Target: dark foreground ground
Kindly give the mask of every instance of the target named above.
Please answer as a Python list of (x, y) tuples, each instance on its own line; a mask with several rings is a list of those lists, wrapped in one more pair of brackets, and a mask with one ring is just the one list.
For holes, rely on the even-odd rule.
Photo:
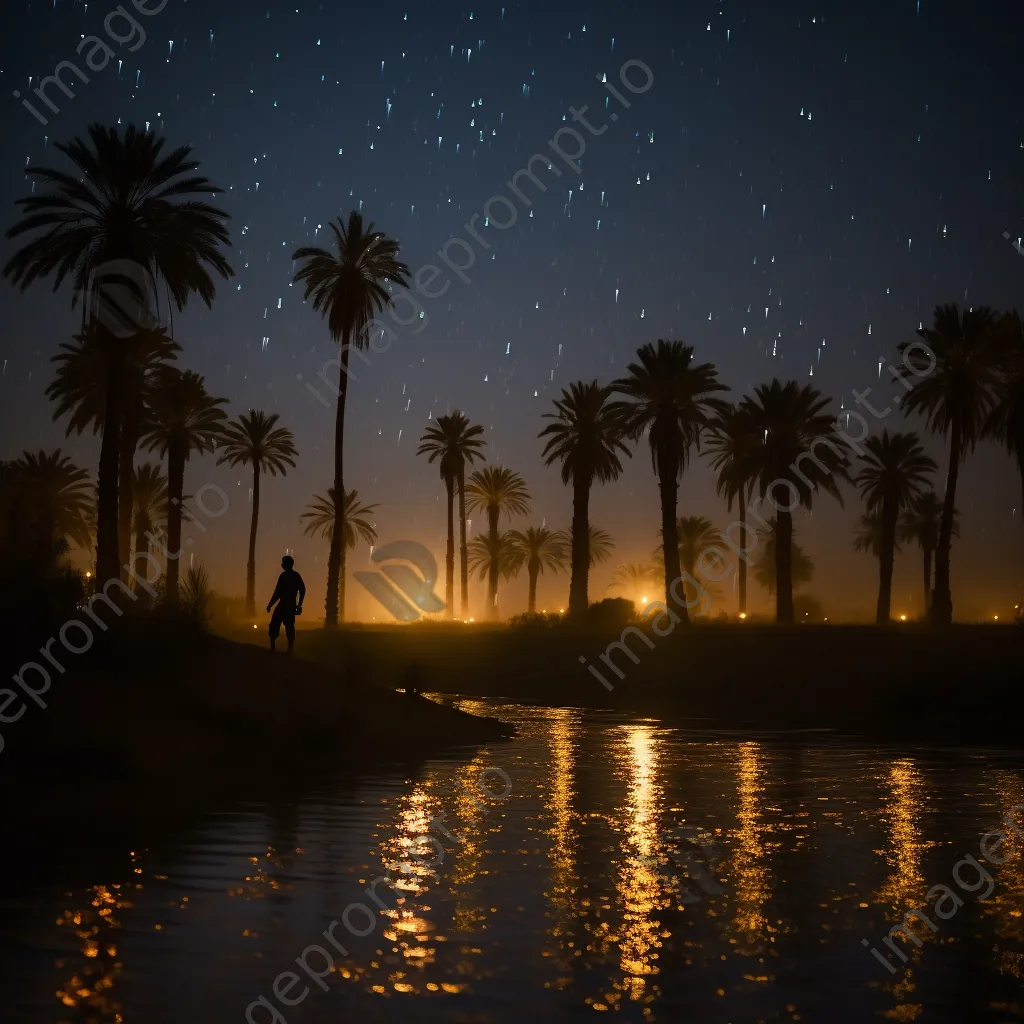
[[(405, 626), (349, 626), (333, 634), (318, 629), (300, 632), (296, 651), (303, 657), (342, 673), (366, 689), (401, 686), (411, 666), (421, 689), (544, 704), (627, 710), (693, 725), (737, 729), (822, 729), (881, 739), (1022, 745), (1018, 697), (1024, 683), (1024, 629), (1016, 626), (957, 626), (942, 632), (908, 624), (885, 629), (855, 626), (696, 626), (660, 638), (645, 624), (646, 643), (636, 632), (623, 634), (621, 627), (577, 629), (566, 626), (531, 628), (424, 623)], [(588, 671), (596, 665), (612, 690)], [(633, 657), (616, 645), (624, 641)], [(604, 654), (619, 672), (601, 660)]]
[[(505, 738), (511, 731), (496, 720), (468, 715), (428, 700), (350, 682), (329, 669), (155, 619), (139, 619), (98, 637), (93, 650), (73, 658), (57, 645), (51, 650), (65, 659), (66, 674), (54, 676), (42, 708), (29, 700), (18, 720), (0, 726), (0, 801), (7, 849), (17, 845), (23, 853), (85, 839), (94, 847), (112, 823), (137, 825), (129, 834), (167, 833), (215, 803), (249, 795), (263, 798), (277, 785), (287, 788), (297, 771), (365, 772), (387, 763), (413, 766), (448, 747)], [(17, 717), (19, 703), (5, 707), (6, 716)]]

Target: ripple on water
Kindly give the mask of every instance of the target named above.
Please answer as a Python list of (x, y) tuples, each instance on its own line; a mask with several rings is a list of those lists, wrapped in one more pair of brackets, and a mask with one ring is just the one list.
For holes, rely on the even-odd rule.
[[(457, 700), (465, 710), (490, 713), (518, 725), (516, 741), (454, 753), (414, 771), (296, 781), (291, 799), (248, 804), (214, 815), (170, 853), (132, 851), (84, 890), (36, 884), (6, 897), (0, 933), (7, 949), (0, 988), (6, 1022), (240, 1022), (255, 999), (252, 1019), (310, 1022), (369, 1021), (563, 1022), (604, 1012), (617, 1020), (688, 1022), (927, 1020), (1024, 1020), (1018, 992), (1024, 973), (1024, 866), (1012, 841), (1003, 847), (1004, 865), (985, 864), (993, 883), (968, 892), (954, 881), (954, 866), (968, 854), (980, 859), (979, 839), (1024, 798), (1021, 760), (995, 751), (913, 751), (858, 747), (812, 735), (750, 739), (665, 728), (658, 721), (578, 711)], [(939, 885), (948, 886), (962, 904), (891, 953), (882, 941), (912, 906), (929, 910)], [(312, 974), (293, 984), (274, 980), (304, 956)]]

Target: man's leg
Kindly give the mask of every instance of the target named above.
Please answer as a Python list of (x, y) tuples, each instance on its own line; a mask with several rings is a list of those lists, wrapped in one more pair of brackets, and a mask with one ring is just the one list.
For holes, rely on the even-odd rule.
[(295, 619), (293, 614), (284, 618), (284, 625), (287, 641), (287, 650), (290, 654), (293, 648), (295, 637)]
[(275, 648), (276, 641), (280, 633), (282, 619), (280, 615), (280, 609), (279, 606), (274, 609), (269, 627), (270, 649), (273, 652)]

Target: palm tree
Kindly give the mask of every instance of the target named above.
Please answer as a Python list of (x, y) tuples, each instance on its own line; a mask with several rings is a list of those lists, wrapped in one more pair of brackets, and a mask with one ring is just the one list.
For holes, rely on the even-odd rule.
[[(754, 575), (757, 582), (767, 590), (770, 596), (777, 592), (778, 583), (777, 557), (779, 532), (776, 517), (770, 517), (766, 522), (767, 538), (761, 555), (754, 566)], [(793, 538), (796, 534), (794, 529), (790, 543), (791, 573), (791, 585), (794, 590), (812, 579), (815, 567), (813, 561)]]
[[(24, 216), (6, 232), (7, 238), (35, 235), (7, 261), (2, 273), (23, 291), (36, 281), (55, 273), (54, 292), (69, 274), (75, 286), (73, 303), (83, 295), (83, 335), (92, 329), (112, 333), (100, 321), (96, 310), (108, 294), (100, 291), (96, 274), (122, 260), (138, 268), (154, 291), (161, 282), (180, 312), (193, 292), (209, 307), (216, 293), (211, 269), (227, 280), (233, 273), (220, 248), (231, 244), (225, 225), (230, 215), (197, 198), (223, 191), (198, 173), (191, 147), (183, 146), (164, 154), (165, 140), (129, 124), (124, 130), (92, 123), (88, 128), (89, 141), (77, 137), (69, 143), (56, 143), (54, 147), (74, 164), (72, 173), (31, 165), (25, 173), (34, 180), (32, 193), (17, 201)], [(119, 577), (119, 483), (125, 338), (111, 338), (98, 478), (97, 575), (104, 580)]]
[[(881, 512), (877, 507), (860, 515), (856, 523), (853, 541), (854, 550), (869, 553), (876, 559), (881, 560), (885, 547), (885, 526)], [(896, 553), (901, 550), (898, 541), (895, 547)]]
[[(934, 491), (928, 491), (915, 500), (904, 514), (900, 524), (900, 536), (902, 540), (918, 544), (923, 556), (924, 600), (924, 614), (926, 618), (930, 615), (930, 606), (932, 590), (932, 570), (933, 558), (939, 542), (943, 504)], [(960, 533), (958, 510), (954, 509), (952, 536), (959, 539)]]
[(88, 472), (78, 467), (57, 448), (53, 453), (24, 451), (20, 458), (5, 464), (5, 524), (15, 545), (28, 547), (35, 551), (49, 553), (65, 547), (65, 541), (87, 549), (91, 541), (90, 521), (94, 495)]
[[(694, 516), (684, 516), (677, 519), (676, 528), (679, 554), (678, 558), (681, 568), (693, 581), (702, 581), (705, 573), (699, 569), (698, 563), (706, 551), (719, 548), (723, 541), (721, 532), (706, 517)], [(686, 580), (683, 585), (687, 610), (696, 603), (697, 591), (695, 584)], [(655, 552), (656, 557), (664, 558), (663, 545), (659, 545)], [(721, 560), (721, 554), (715, 559), (716, 566)]]
[(748, 563), (746, 514), (750, 491), (751, 463), (758, 441), (755, 431), (737, 406), (729, 405), (722, 408), (712, 424), (707, 451), (713, 468), (718, 474), (716, 485), (718, 494), (725, 498), (730, 513), (735, 500), (739, 514), (741, 554), (738, 567), (738, 583), (739, 615), (746, 615), (747, 593), (747, 569)]
[(148, 570), (139, 566), (141, 561), (148, 561), (149, 551), (149, 535), (155, 526), (165, 523), (168, 505), (167, 479), (158, 466), (147, 462), (133, 471), (132, 482), (133, 512), (131, 523), (134, 531), (135, 540), (131, 562), (135, 567), (136, 593), (140, 598), (144, 596), (144, 590), (138, 582), (143, 573), (148, 577)]
[(694, 349), (678, 341), (669, 342), (659, 339), (656, 347), (648, 343), (637, 351), (638, 362), (628, 365), (629, 376), (612, 382), (612, 390), (625, 395), (627, 400), (616, 404), (616, 410), (622, 415), (627, 434), (635, 441), (647, 430), (654, 472), (659, 482), (667, 607), (673, 608), (684, 625), (690, 621), (686, 608), (672, 593), (674, 581), (681, 578), (676, 530), (678, 490), (682, 474), (689, 462), (691, 450), (699, 447), (701, 436), (710, 425), (712, 414), (722, 409), (722, 403), (713, 396), (729, 389), (719, 382), (713, 363), (694, 364)]
[(631, 595), (640, 595), (642, 605), (646, 605), (646, 595), (656, 588), (661, 588), (661, 568), (655, 564), (623, 564), (618, 565), (612, 573), (606, 590), (622, 590)]
[(333, 539), (336, 524), (340, 521), (343, 525), (344, 546), (347, 550), (355, 547), (359, 538), (372, 547), (377, 542), (377, 532), (369, 518), (377, 511), (378, 504), (360, 504), (357, 489), (346, 493), (340, 516), (335, 498), (336, 494), (334, 488), (328, 488), (326, 496), (315, 494), (313, 502), (307, 505), (307, 511), (300, 516), (300, 520), (308, 520), (303, 531), (306, 536), (314, 537), (318, 535), (327, 539)]
[(881, 437), (873, 436), (862, 443), (867, 453), (861, 457), (862, 467), (853, 480), (859, 488), (869, 512), (877, 511), (881, 518), (882, 535), (878, 552), (880, 578), (876, 615), (876, 624), (887, 624), (891, 618), (892, 575), (899, 517), (923, 492), (930, 476), (937, 468), (935, 461), (926, 454), (915, 433), (890, 433), (885, 429)]
[[(489, 592), (492, 578), (499, 577), (506, 582), (516, 576), (524, 563), (524, 552), (508, 531), (494, 535), (489, 532), (487, 535), (478, 535), (468, 544), (469, 568), (471, 573), (478, 572), (480, 580), (487, 579)], [(498, 619), (497, 597), (491, 604), (493, 618)]]
[[(467, 483), (466, 491), (469, 512), (480, 510), (486, 513), (491, 547), (496, 550), (500, 515), (503, 509), (509, 519), (516, 515), (527, 515), (530, 510), (530, 497), (524, 481), (518, 473), (503, 467), (488, 466), (473, 473)], [(499, 567), (498, 560), (492, 560), (488, 584), (488, 602), (491, 618), (497, 618), (497, 595)]]
[(660, 585), (660, 568), (657, 564), (623, 563), (618, 565), (611, 575), (607, 589), (625, 589), (629, 590), (658, 582)]
[(983, 435), (998, 440), (1016, 460), (1024, 498), (1024, 323), (1019, 313), (1015, 310), (1003, 316), (1000, 326), (1000, 349), (997, 359), (999, 375), (994, 404), (984, 424)]
[(260, 498), (260, 477), (262, 473), (285, 476), (289, 467), (294, 468), (297, 455), (292, 432), (286, 428), (275, 427), (280, 415), (266, 413), (260, 410), (249, 410), (227, 425), (220, 443), (223, 452), (217, 460), (218, 464), (227, 463), (231, 466), (251, 465), (253, 469), (252, 510), (247, 567), (245, 616), (255, 617), (255, 557)]
[(698, 562), (703, 554), (712, 549), (719, 548), (723, 541), (721, 532), (707, 518), (700, 516), (684, 516), (677, 519), (677, 532), (681, 567), (696, 579), (698, 575)]
[[(608, 560), (615, 546), (614, 538), (606, 531), (591, 524), (588, 527), (588, 548), (589, 564), (591, 568)], [(562, 533), (566, 542), (571, 542), (571, 538)]]
[[(107, 405), (106, 390), (109, 380), (111, 359), (120, 359), (123, 393), (118, 478), (128, 484), (118, 488), (118, 559), (121, 566), (128, 566), (132, 532), (134, 459), (145, 421), (147, 397), (153, 386), (155, 369), (175, 359), (181, 348), (160, 328), (142, 329), (126, 340), (93, 326), (83, 334), (74, 336), (74, 344), (64, 343), (52, 361), (57, 364), (56, 376), (45, 392), (57, 405), (53, 415), (54, 420), (69, 414), (66, 437), (73, 431), (80, 435), (90, 426), (94, 434), (103, 430)], [(119, 346), (123, 347), (122, 358), (113, 351)]]
[(566, 569), (569, 555), (569, 543), (563, 531), (553, 531), (545, 527), (529, 527), (524, 531), (513, 530), (508, 533), (508, 537), (519, 553), (519, 557), (527, 566), (529, 582), (528, 599), (528, 612), (533, 615), (536, 610), (536, 596), (538, 577), (548, 569), (555, 573)]
[(303, 530), (304, 535), (312, 537), (320, 536), (332, 542), (338, 520), (343, 524), (344, 547), (346, 551), (353, 549), (360, 538), (372, 548), (377, 542), (377, 532), (370, 518), (378, 510), (379, 504), (361, 504), (355, 489), (346, 493), (341, 509), (337, 507), (335, 490), (331, 486), (324, 495), (314, 494), (314, 501), (306, 506), (307, 511), (300, 516), (300, 520), (307, 520)]
[(454, 592), (454, 493), (459, 493), (460, 551), (461, 571), (461, 615), (468, 618), (468, 561), (466, 534), (465, 467), (482, 456), (479, 450), (487, 443), (479, 438), (484, 431), (483, 425), (472, 425), (466, 415), (457, 409), (452, 413), (440, 416), (424, 431), (416, 455), (427, 454), (429, 464), (439, 460), (440, 475), (445, 484), (447, 497), (446, 594), (446, 617), (453, 618), (455, 609)]
[(962, 312), (953, 304), (935, 307), (933, 326), (917, 332), (924, 342), (908, 342), (899, 346), (904, 362), (918, 377), (901, 403), (904, 412), (922, 412), (931, 431), (950, 437), (950, 452), (935, 568), (935, 588), (931, 608), (932, 623), (947, 626), (952, 620), (952, 598), (950, 586), (950, 560), (953, 515), (960, 464), (975, 447), (994, 403), (994, 394), (998, 381), (999, 348), (996, 316), (990, 308), (984, 306)]
[(83, 547), (90, 546), (94, 490), (87, 474), (59, 452), (24, 453), (17, 461), (0, 462), (0, 608), (9, 632), (17, 633), (19, 623), (42, 616), (55, 625), (75, 617), (85, 593), (81, 574), (66, 562), (71, 540)]
[(776, 378), (770, 384), (759, 386), (753, 396), (744, 397), (739, 408), (760, 442), (751, 454), (749, 463), (751, 488), (757, 487), (761, 501), (767, 496), (777, 513), (778, 538), (771, 534), (780, 554), (773, 560), (777, 574), (774, 589), (777, 596), (776, 619), (781, 624), (793, 625), (794, 620), (792, 597), (794, 585), (794, 565), (792, 556), (793, 510), (800, 506), (810, 509), (817, 494), (823, 489), (843, 504), (837, 481), (850, 479), (848, 454), (833, 430), (834, 418), (824, 412), (829, 403), (816, 389), (793, 381), (783, 384)]
[[(326, 319), (332, 340), (340, 344), (338, 399), (336, 418), (333, 489), (337, 494), (345, 494), (343, 476), (344, 419), (347, 393), (349, 352), (352, 346), (361, 351), (368, 345), (367, 327), (375, 311), (382, 311), (391, 296), (384, 284), (406, 285), (409, 267), (398, 259), (399, 243), (376, 230), (371, 222), (364, 227), (362, 216), (353, 210), (346, 226), (342, 218), (329, 224), (334, 236), (336, 252), (318, 247), (300, 247), (292, 256), (293, 261), (302, 261), (303, 265), (295, 275), (295, 281), (305, 284), (304, 300), (313, 299), (313, 309)], [(341, 530), (333, 530), (328, 568), (325, 626), (332, 628), (344, 617), (345, 585), (345, 549), (341, 542)]]
[(141, 439), (143, 445), (167, 459), (168, 496), (167, 515), (168, 530), (166, 599), (173, 607), (177, 602), (181, 547), (181, 529), (185, 466), (193, 452), (215, 451), (222, 437), (225, 414), (219, 406), (226, 403), (227, 399), (210, 397), (206, 389), (204, 378), (195, 372), (165, 367), (157, 370), (157, 382), (149, 399), (149, 421)]
[(621, 454), (632, 455), (622, 440), (621, 420), (610, 403), (611, 389), (595, 382), (575, 382), (561, 392), (561, 397), (554, 402), (556, 412), (544, 415), (554, 421), (544, 427), (538, 437), (547, 438), (543, 453), (546, 467), (560, 460), (562, 482), (573, 486), (573, 514), (571, 532), (571, 568), (569, 614), (576, 619), (585, 616), (588, 607), (589, 541), (589, 505), (590, 491), (595, 480), (603, 483), (616, 480), (622, 471)]

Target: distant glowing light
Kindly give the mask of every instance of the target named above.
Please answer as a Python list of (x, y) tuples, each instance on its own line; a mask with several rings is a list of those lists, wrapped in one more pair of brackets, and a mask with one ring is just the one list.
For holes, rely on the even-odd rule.
[(559, 614), (564, 614), (564, 609), (562, 608), (559, 609)]
[(641, 601), (646, 607), (647, 602), (647, 598), (646, 596), (642, 596)]
[(91, 578), (92, 574), (91, 571), (86, 571), (85, 575), (87, 579), (88, 578)]
[(742, 620), (744, 620), (747, 618), (747, 614), (745, 612), (741, 612), (738, 617)]
[(906, 614), (901, 614), (900, 617), (900, 621), (905, 621), (908, 619), (907, 618)]
[(994, 620), (998, 621), (999, 617), (998, 615), (994, 615)]

